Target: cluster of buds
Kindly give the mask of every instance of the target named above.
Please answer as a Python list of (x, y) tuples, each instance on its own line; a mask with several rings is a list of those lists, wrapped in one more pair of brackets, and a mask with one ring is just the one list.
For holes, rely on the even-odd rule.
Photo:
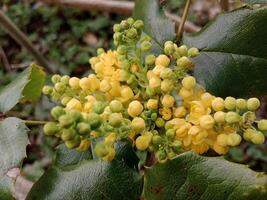
[(116, 46), (116, 51), (98, 49), (96, 57), (92, 57), (89, 61), (95, 73), (83, 78), (56, 75), (52, 77), (53, 86), (47, 86), (43, 87), (43, 93), (51, 97), (53, 101), (60, 102), (63, 106), (56, 106), (51, 110), (51, 114), (56, 121), (47, 123), (44, 127), (45, 135), (53, 135), (62, 139), (68, 148), (75, 148), (81, 151), (88, 149), (92, 140), (96, 141), (95, 153), (104, 160), (112, 160), (115, 154), (114, 143), (124, 138), (130, 139), (137, 150), (142, 151), (148, 151), (154, 153), (159, 162), (164, 162), (175, 157), (180, 152), (191, 150), (201, 154), (211, 149), (220, 154), (228, 153), (229, 147), (238, 145), (243, 138), (256, 144), (264, 143), (265, 138), (262, 132), (267, 130), (267, 120), (256, 121), (255, 112), (260, 104), (258, 99), (252, 98), (247, 100), (230, 97), (223, 99), (207, 93), (196, 81), (194, 77), (187, 75), (194, 66), (192, 58), (199, 54), (198, 48), (188, 48), (184, 45), (179, 46), (168, 40), (164, 45), (164, 53), (159, 55), (152, 54), (150, 50), (153, 46), (150, 38), (142, 33), (143, 22), (130, 18), (114, 26), (114, 42)]

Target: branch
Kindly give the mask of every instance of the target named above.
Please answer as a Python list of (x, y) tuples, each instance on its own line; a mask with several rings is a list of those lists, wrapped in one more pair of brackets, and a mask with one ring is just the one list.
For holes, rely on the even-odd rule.
[(42, 56), (42, 54), (37, 51), (34, 46), (24, 33), (7, 17), (1, 9), (0, 12), (0, 26), (1, 24), (6, 32), (18, 43), (22, 46), (26, 48), (33, 56), (40, 65), (47, 69), (47, 71), (52, 72), (54, 71), (47, 60)]
[(47, 123), (49, 121), (42, 121), (28, 120), (23, 120), (24, 123), (28, 125), (38, 125), (36, 126), (40, 125), (43, 125)]
[(183, 13), (181, 21), (178, 28), (176, 38), (178, 42), (179, 42), (182, 36), (184, 31), (184, 27), (185, 23), (188, 13), (191, 1), (192, 0), (187, 0), (186, 3)]
[(5, 70), (9, 72), (12, 71), (11, 68), (10, 64), (9, 63), (5, 53), (2, 47), (0, 45), (0, 61), (2, 61), (3, 66), (5, 69)]
[[(134, 7), (134, 2), (126, 1), (106, 0), (38, 0), (52, 5), (71, 7), (78, 8), (82, 10), (92, 11), (101, 11), (120, 14), (131, 15), (133, 11)], [(195, 32), (201, 29), (197, 26), (190, 22), (186, 21), (185, 24), (184, 28), (186, 32)], [(182, 22), (180, 17), (167, 12), (166, 11), (166, 16), (178, 23)]]
[(220, 5), (222, 10), (224, 11), (228, 11), (229, 9), (229, 4), (228, 0), (220, 0)]

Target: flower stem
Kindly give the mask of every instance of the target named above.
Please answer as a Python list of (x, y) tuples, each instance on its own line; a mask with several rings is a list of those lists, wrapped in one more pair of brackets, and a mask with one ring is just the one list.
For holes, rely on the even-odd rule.
[(191, 1), (192, 0), (187, 0), (186, 3), (182, 17), (182, 18), (177, 31), (176, 38), (177, 42), (179, 43), (183, 34), (184, 30), (184, 26), (186, 21), (189, 9)]
[(28, 125), (38, 125), (36, 126), (40, 125), (43, 125), (47, 123), (49, 121), (42, 121), (28, 120), (23, 120), (24, 123)]

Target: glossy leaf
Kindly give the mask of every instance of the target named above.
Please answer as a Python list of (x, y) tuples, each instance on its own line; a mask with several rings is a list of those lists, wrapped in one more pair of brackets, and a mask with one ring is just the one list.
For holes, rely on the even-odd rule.
[(178, 200), (182, 199), (199, 200), (226, 200), (224, 199), (233, 200), (242, 200), (247, 199), (264, 200), (267, 194), (267, 176), (261, 173), (258, 173), (251, 170), (246, 166), (229, 162), (221, 158), (212, 157), (212, 158), (200, 156), (192, 152), (188, 152), (180, 155), (173, 160), (169, 161), (164, 164), (158, 164), (146, 170), (145, 175), (145, 198), (148, 200)]
[(34, 64), (31, 65), (31, 66), (26, 69), (14, 80), (0, 91), (0, 112), (6, 112), (13, 108), (21, 99), (28, 101), (29, 100), (33, 102), (36, 102), (41, 94), (41, 92), (45, 79), (45, 74), (41, 67), (38, 66)]
[(164, 43), (165, 42), (169, 40), (174, 40), (175, 38), (175, 25), (171, 20), (166, 17), (164, 13), (162, 8), (160, 7), (159, 2), (158, 0), (136, 0), (135, 2), (135, 6), (134, 13), (133, 15), (135, 19), (139, 19), (143, 20), (144, 24), (144, 32), (150, 36), (159, 46), (160, 47), (162, 47)]
[(14, 167), (16, 167), (20, 165), (22, 160), (26, 157), (26, 147), (29, 143), (28, 137), (27, 134), (28, 129), (25, 125), (21, 120), (17, 118), (11, 117), (12, 118), (7, 118), (3, 121), (0, 122), (0, 150), (1, 154), (0, 159), (0, 176), (4, 174), (10, 169)]
[(201, 55), (195, 59), (196, 66), (194, 70), (194, 74), (199, 82), (204, 85), (207, 90), (215, 95), (226, 96), (244, 97), (255, 95), (259, 96), (267, 93), (267, 80), (265, 75), (267, 72), (267, 22), (267, 9), (252, 10), (246, 9), (241, 9), (230, 13), (222, 14), (218, 17), (214, 21), (197, 33), (192, 34), (188, 34), (183, 37), (183, 43), (189, 46), (193, 46), (201, 49)]
[(81, 152), (74, 149), (70, 149), (65, 146), (65, 144), (62, 144), (57, 147), (55, 163), (56, 166), (61, 168), (64, 167), (71, 165), (75, 165), (80, 163), (84, 160), (88, 160), (92, 159), (92, 156), (90, 150)]
[(252, 5), (253, 4), (267, 4), (267, 0), (241, 0), (244, 2)]

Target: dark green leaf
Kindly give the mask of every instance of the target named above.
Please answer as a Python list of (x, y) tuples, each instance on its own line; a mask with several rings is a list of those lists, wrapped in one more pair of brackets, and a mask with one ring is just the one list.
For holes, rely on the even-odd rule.
[(135, 19), (139, 19), (143, 20), (145, 26), (144, 27), (144, 32), (150, 36), (158, 45), (162, 47), (164, 43), (165, 42), (169, 40), (174, 40), (175, 38), (175, 26), (173, 22), (165, 16), (165, 15), (162, 9), (159, 5), (159, 1), (157, 0), (136, 0), (135, 2), (135, 6), (134, 13), (133, 15)]
[(6, 176), (1, 176), (0, 174), (0, 199), (3, 200), (12, 200), (16, 199), (12, 196), (12, 192), (14, 189), (14, 184), (12, 179)]
[(0, 122), (0, 150), (1, 154), (0, 159), (0, 176), (4, 174), (10, 169), (14, 167), (19, 166), (24, 157), (26, 157), (26, 147), (29, 143), (28, 137), (27, 134), (28, 129), (25, 125), (21, 120), (17, 118), (11, 117), (12, 118), (7, 118), (3, 121)]
[(186, 200), (184, 199), (197, 200), (245, 200), (251, 199), (256, 200), (261, 200), (266, 199), (267, 191), (267, 176), (261, 173), (257, 173), (247, 168), (246, 166), (229, 162), (221, 158), (211, 158), (200, 156), (192, 152), (188, 152), (178, 156), (178, 157), (164, 164), (157, 164), (150, 168), (148, 168), (145, 174), (145, 198), (148, 200), (172, 200), (179, 199)]
[(30, 100), (34, 102), (36, 102), (41, 94), (42, 87), (44, 83), (45, 78), (45, 74), (42, 69), (42, 68), (34, 64), (31, 65), (31, 66), (26, 69), (13, 81), (5, 87), (0, 91), (0, 112), (6, 112), (13, 108), (22, 98), (25, 100)]
[(261, 95), (267, 93), (267, 80), (265, 75), (267, 72), (267, 15), (267, 9), (252, 10), (247, 9), (243, 9), (224, 14), (223, 14), (216, 18), (214, 22), (203, 28), (200, 32), (183, 36), (183, 43), (189, 46), (193, 46), (201, 49), (201, 55), (195, 59), (196, 66), (194, 72), (194, 74), (200, 83), (204, 85), (208, 91), (214, 94), (214, 95), (225, 96), (231, 95), (237, 97), (253, 95)]
[(62, 144), (58, 146), (56, 153), (55, 165), (60, 168), (65, 167), (70, 165), (74, 165), (78, 164), (84, 160), (88, 160), (92, 159), (92, 156), (90, 151), (89, 150), (87, 151), (81, 152), (74, 149), (70, 149), (65, 146), (65, 144)]
[(48, 170), (33, 187), (27, 196), (27, 200), (41, 200), (45, 199), (48, 200), (52, 199), (63, 200), (81, 200), (85, 199), (90, 200), (98, 200), (103, 199), (112, 200), (116, 199), (121, 200), (127, 199), (132, 200), (139, 199), (142, 191), (143, 181), (141, 176), (134, 169), (130, 168), (122, 161), (115, 160), (111, 162), (97, 161), (92, 160), (83, 162), (79, 165), (73, 167), (72, 169), (64, 170), (54, 167)]

